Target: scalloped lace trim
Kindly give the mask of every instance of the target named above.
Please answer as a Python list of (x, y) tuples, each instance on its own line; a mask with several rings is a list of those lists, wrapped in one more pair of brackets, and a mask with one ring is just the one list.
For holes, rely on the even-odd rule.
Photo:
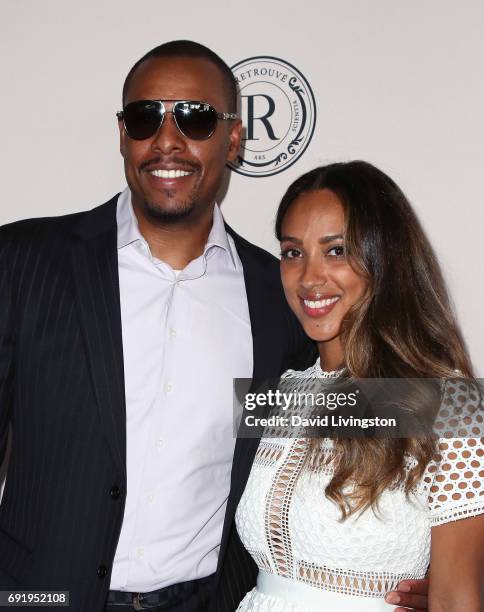
[(453, 508), (447, 508), (444, 512), (432, 515), (431, 524), (432, 527), (459, 520), (476, 516), (484, 513), (484, 498), (469, 506), (460, 506)]

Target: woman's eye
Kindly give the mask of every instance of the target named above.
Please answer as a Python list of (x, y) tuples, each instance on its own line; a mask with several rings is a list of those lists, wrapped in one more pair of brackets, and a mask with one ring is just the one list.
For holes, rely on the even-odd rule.
[(294, 248), (286, 248), (288, 249), (283, 249), (280, 254), (281, 258), (288, 259), (292, 259), (297, 257), (300, 255), (300, 251)]
[(333, 257), (344, 257), (345, 255), (345, 250), (343, 245), (339, 245), (331, 248), (327, 251), (327, 254)]

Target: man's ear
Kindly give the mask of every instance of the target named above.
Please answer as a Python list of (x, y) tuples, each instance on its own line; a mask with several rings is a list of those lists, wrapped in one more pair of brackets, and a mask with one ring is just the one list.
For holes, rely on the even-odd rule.
[(124, 159), (125, 144), (126, 134), (124, 127), (123, 121), (119, 119), (118, 120), (118, 126), (120, 138), (120, 152)]
[(239, 119), (235, 119), (230, 129), (229, 140), (229, 145), (227, 153), (227, 161), (231, 162), (235, 161), (239, 153), (242, 133), (242, 121)]

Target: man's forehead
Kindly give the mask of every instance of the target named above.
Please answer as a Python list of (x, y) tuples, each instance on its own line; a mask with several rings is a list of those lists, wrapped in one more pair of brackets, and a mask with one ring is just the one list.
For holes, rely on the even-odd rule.
[(132, 83), (136, 84), (140, 81), (150, 80), (160, 82), (175, 80), (184, 85), (190, 82), (201, 85), (206, 83), (205, 75), (210, 74), (211, 79), (216, 78), (209, 84), (214, 87), (222, 86), (222, 76), (218, 67), (206, 58), (173, 56), (173, 57), (151, 58), (142, 63), (132, 75)]
[(202, 99), (208, 102), (217, 102), (224, 93), (224, 85), (222, 76), (217, 66), (205, 58), (175, 57), (151, 58), (142, 63), (136, 70), (131, 77), (127, 93), (127, 101), (141, 98), (139, 97), (166, 99)]

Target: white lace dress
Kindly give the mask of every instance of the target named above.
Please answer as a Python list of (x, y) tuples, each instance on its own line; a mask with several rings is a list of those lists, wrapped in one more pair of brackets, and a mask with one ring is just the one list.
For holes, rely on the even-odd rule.
[[(385, 491), (380, 500), (378, 516), (370, 509), (357, 518), (353, 516), (340, 523), (340, 509), (323, 494), (332, 474), (331, 463), (317, 472), (306, 468), (307, 439), (299, 438), (262, 438), (255, 459), (249, 479), (236, 513), (236, 524), (241, 541), (259, 566), (257, 586), (246, 595), (237, 611), (278, 612), (363, 612), (391, 611), (391, 607), (382, 598), (404, 578), (424, 578), (429, 564), (431, 527), (451, 521), (484, 513), (484, 438), (441, 438), (440, 445), (441, 460), (429, 464), (419, 485), (408, 499), (401, 488)], [(322, 372), (318, 362), (303, 373), (289, 371), (285, 377), (330, 377), (336, 374)], [(321, 441), (322, 452), (330, 459), (334, 456), (333, 443), (329, 438)], [(452, 402), (459, 393), (458, 389), (450, 387), (447, 391)], [(477, 416), (482, 433), (482, 413)]]

